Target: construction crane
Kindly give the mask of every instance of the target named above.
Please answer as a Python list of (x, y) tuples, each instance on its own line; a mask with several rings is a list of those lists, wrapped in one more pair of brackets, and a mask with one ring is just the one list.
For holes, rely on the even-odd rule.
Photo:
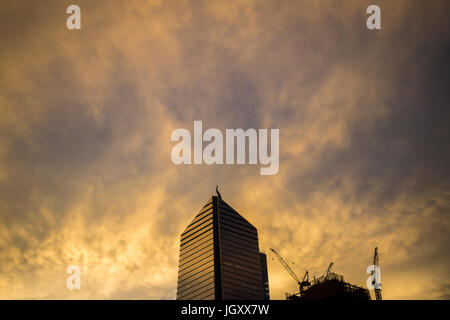
[(300, 284), (300, 292), (302, 292), (304, 288), (307, 288), (312, 285), (311, 284), (309, 281), (309, 275), (308, 271), (306, 271), (304, 276)]
[(285, 261), (281, 255), (275, 250), (276, 249), (271, 248), (270, 249), (275, 255), (283, 266), (285, 268), (298, 284), (300, 293), (306, 288), (310, 286), (309, 277), (308, 271), (307, 270), (302, 280), (299, 279), (295, 273), (289, 266)]
[[(376, 274), (378, 267), (379, 269), (379, 260), (378, 251), (378, 247), (376, 247), (374, 251), (373, 265), (377, 266), (376, 267), (376, 269), (372, 272), (375, 272)], [(377, 300), (382, 300), (381, 289), (379, 286), (377, 287), (375, 287), (374, 291), (376, 299)], [(378, 280), (376, 275), (373, 281), (373, 285)], [(379, 285), (381, 285), (380, 283)]]
[(333, 268), (334, 263), (332, 262), (331, 262), (325, 274), (324, 280), (325, 279), (326, 279), (331, 270), (332, 266)]

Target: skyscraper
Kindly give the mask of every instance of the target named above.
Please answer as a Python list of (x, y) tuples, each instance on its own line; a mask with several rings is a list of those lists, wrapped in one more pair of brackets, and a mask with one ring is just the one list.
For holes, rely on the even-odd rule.
[(218, 300), (243, 299), (260, 300), (269, 299), (269, 295), (266, 256), (259, 252), (257, 229), (224, 201), (219, 196), (213, 196), (187, 227), (181, 235), (180, 252), (177, 291), (177, 300)]

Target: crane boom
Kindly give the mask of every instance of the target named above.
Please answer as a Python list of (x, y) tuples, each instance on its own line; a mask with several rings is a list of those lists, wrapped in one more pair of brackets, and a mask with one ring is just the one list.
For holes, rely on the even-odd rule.
[(280, 262), (289, 273), (300, 286), (300, 284), (301, 282), (297, 276), (294, 272), (285, 261), (279, 254), (275, 249), (271, 248), (270, 249), (276, 256)]
[(330, 272), (332, 267), (333, 267), (334, 264), (335, 263), (331, 262), (326, 272), (325, 277), (327, 277)]
[(280, 254), (274, 249), (270, 248), (270, 249), (276, 256), (285, 269), (287, 270), (294, 280), (298, 283), (299, 287), (299, 291), (300, 295), (304, 292), (305, 289), (309, 288), (312, 285), (309, 281), (309, 274), (307, 270), (302, 280), (300, 280), (293, 270), (288, 265)]

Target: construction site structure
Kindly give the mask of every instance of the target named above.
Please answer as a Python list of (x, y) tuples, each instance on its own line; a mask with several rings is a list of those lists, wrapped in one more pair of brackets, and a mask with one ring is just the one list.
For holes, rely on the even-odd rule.
[(344, 276), (332, 272), (329, 273), (313, 280), (308, 288), (297, 293), (289, 294), (291, 293), (286, 293), (287, 300), (370, 300), (370, 293), (367, 289), (344, 281)]
[(324, 275), (309, 281), (309, 274), (307, 270), (301, 281), (279, 253), (274, 249), (270, 249), (275, 255), (284, 267), (299, 285), (299, 292), (291, 294), (292, 293), (286, 293), (286, 299), (289, 300), (370, 300), (370, 294), (368, 289), (354, 285), (344, 281), (344, 277), (331, 271), (334, 264), (331, 262)]

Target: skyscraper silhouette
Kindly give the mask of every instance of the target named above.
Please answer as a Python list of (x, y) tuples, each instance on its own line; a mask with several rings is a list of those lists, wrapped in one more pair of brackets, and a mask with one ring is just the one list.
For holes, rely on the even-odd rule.
[(218, 196), (213, 196), (187, 227), (181, 235), (180, 252), (177, 291), (177, 300), (219, 300), (242, 299), (260, 300), (269, 299), (269, 293), (266, 257), (264, 253), (260, 253), (259, 249), (257, 229), (224, 201)]

